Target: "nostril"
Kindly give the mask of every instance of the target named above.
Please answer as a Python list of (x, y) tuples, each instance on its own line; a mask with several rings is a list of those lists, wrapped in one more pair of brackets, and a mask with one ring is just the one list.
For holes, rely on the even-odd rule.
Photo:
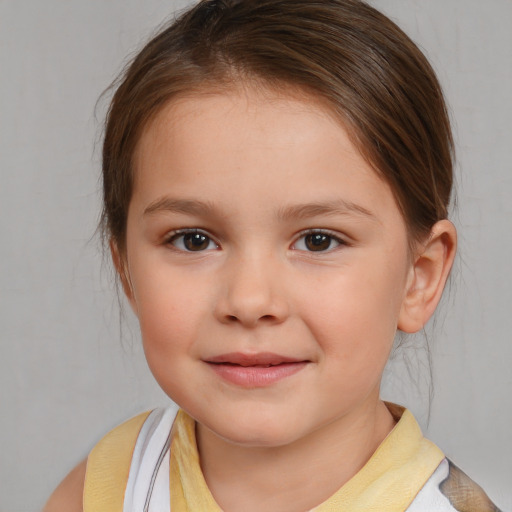
[[(228, 323), (233, 323), (244, 322), (243, 318), (240, 318), (236, 315), (226, 315), (225, 318), (226, 319)], [(256, 322), (260, 321), (267, 322), (272, 322), (276, 320), (276, 316), (269, 314), (261, 316), (257, 320), (256, 318)]]
[(286, 301), (281, 297), (275, 297), (270, 293), (256, 293), (257, 291), (246, 290), (242, 293), (242, 287), (236, 287), (228, 291), (227, 295), (219, 298), (215, 305), (213, 313), (216, 319), (225, 324), (234, 325), (238, 323), (252, 328), (259, 324), (264, 325), (269, 325), (275, 323), (280, 323), (286, 319), (288, 315), (288, 307)]

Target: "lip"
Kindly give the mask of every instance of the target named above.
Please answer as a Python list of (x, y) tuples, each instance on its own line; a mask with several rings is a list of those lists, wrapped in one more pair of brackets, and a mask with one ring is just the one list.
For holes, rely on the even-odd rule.
[(249, 388), (265, 387), (271, 385), (296, 373), (303, 369), (311, 361), (288, 357), (268, 352), (252, 354), (239, 353), (232, 353), (224, 354), (209, 358), (205, 361), (218, 376), (227, 381), (238, 386)]

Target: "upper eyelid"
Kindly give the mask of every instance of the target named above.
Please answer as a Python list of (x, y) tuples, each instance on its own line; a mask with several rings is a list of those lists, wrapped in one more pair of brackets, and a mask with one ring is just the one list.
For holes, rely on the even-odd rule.
[(164, 235), (164, 239), (168, 240), (174, 237), (179, 235), (183, 235), (193, 233), (197, 233), (202, 234), (208, 237), (217, 242), (216, 237), (206, 230), (199, 228), (178, 228), (180, 229), (170, 230)]
[(217, 237), (208, 231), (201, 228), (181, 228), (179, 229), (171, 230), (166, 233), (163, 238), (163, 243), (166, 244), (172, 240), (179, 236), (188, 234), (192, 233), (196, 233), (204, 235), (212, 241), (220, 248), (221, 245)]
[(340, 233), (329, 229), (321, 228), (309, 228), (302, 231), (297, 234), (295, 238), (295, 242), (301, 238), (308, 235), (312, 234), (319, 233), (326, 235), (338, 241), (343, 244), (349, 244), (347, 237)]

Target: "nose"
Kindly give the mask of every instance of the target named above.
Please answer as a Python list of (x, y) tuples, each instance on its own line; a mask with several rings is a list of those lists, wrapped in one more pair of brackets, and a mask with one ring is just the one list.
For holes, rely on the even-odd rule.
[(262, 324), (278, 324), (284, 322), (289, 315), (289, 305), (284, 288), (282, 272), (271, 258), (253, 255), (240, 258), (226, 262), (225, 270), (222, 274), (221, 292), (216, 304), (215, 313), (217, 319), (223, 323), (237, 323), (249, 328)]

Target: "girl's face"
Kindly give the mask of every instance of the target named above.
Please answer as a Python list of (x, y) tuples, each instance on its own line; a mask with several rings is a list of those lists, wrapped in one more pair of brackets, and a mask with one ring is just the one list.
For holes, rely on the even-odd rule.
[(236, 91), (183, 98), (170, 103), (144, 131), (135, 156), (134, 190), (128, 213), (125, 288), (140, 323), (145, 353), (151, 370), (164, 391), (201, 424), (225, 440), (249, 446), (277, 446), (296, 441), (321, 428), (359, 414), (378, 403), (380, 379), (402, 314), (401, 310), (411, 272), (406, 228), (389, 186), (380, 179), (354, 147), (342, 125), (320, 105), (307, 98), (245, 89)]

